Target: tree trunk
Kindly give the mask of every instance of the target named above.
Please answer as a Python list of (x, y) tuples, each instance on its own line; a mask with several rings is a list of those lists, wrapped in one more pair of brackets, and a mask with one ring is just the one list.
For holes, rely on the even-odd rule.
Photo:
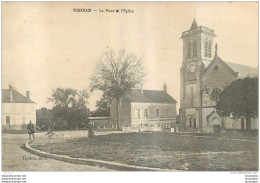
[(120, 99), (117, 99), (117, 130), (121, 130), (120, 119)]
[(248, 116), (246, 116), (246, 130), (249, 131), (251, 130), (251, 118)]
[(243, 132), (245, 128), (244, 127), (244, 116), (242, 116), (241, 119), (241, 129)]

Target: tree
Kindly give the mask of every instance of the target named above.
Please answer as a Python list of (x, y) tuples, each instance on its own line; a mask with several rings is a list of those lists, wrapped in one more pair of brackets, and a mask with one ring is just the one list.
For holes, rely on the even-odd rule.
[(92, 90), (102, 90), (104, 95), (116, 100), (117, 106), (117, 127), (120, 131), (120, 119), (119, 113), (120, 103), (120, 99), (124, 94), (128, 90), (132, 88), (138, 84), (142, 83), (142, 80), (145, 75), (144, 72), (144, 67), (142, 62), (140, 58), (133, 54), (128, 53), (124, 50), (120, 50), (117, 55), (113, 50), (106, 52), (99, 58), (97, 63), (96, 70), (95, 74), (91, 78), (91, 82), (90, 86)]
[(53, 119), (54, 123), (53, 125), (56, 129), (60, 127), (61, 128), (63, 129), (67, 127), (69, 129), (74, 129), (79, 127), (83, 127), (86, 120), (89, 114), (89, 110), (86, 105), (87, 104), (88, 94), (86, 90), (78, 91), (74, 89), (68, 88), (56, 88), (58, 89), (52, 91), (52, 96), (47, 100), (50, 102), (54, 104), (54, 106), (52, 110), (53, 114)]
[(97, 109), (96, 110), (92, 112), (92, 116), (109, 116), (110, 114), (110, 107), (111, 99), (108, 97), (104, 95), (103, 95), (101, 99), (97, 101), (95, 106), (96, 106)]
[(42, 108), (37, 110), (36, 113), (36, 123), (37, 127), (38, 127), (42, 130), (47, 130), (51, 123), (52, 119), (52, 110), (48, 109), (44, 107)]
[(219, 101), (217, 101), (216, 109), (224, 116), (230, 116), (230, 114), (232, 114), (234, 118), (241, 118), (241, 128), (243, 129), (244, 124), (243, 123), (245, 117), (246, 121), (246, 129), (247, 131), (251, 130), (251, 119), (257, 117), (258, 115), (258, 78), (250, 78), (249, 77), (242, 79), (238, 79), (230, 84), (230, 85), (226, 87), (220, 95)]

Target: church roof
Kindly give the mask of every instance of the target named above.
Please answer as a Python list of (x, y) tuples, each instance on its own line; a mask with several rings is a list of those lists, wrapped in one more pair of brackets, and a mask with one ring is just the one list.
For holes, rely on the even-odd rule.
[(12, 93), (13, 101), (10, 100), (10, 89), (2, 89), (2, 103), (36, 103), (34, 102), (20, 93), (13, 89), (12, 88)]
[(177, 101), (170, 96), (167, 92), (158, 90), (143, 90), (143, 94), (140, 89), (131, 89), (131, 90), (127, 96), (126, 99), (127, 99), (131, 102), (144, 103), (177, 103)]
[(258, 77), (258, 68), (256, 68), (239, 64), (232, 63), (230, 62), (226, 62), (222, 60), (218, 55), (217, 57), (213, 57), (215, 58), (209, 63), (211, 64), (207, 65), (205, 64), (206, 69), (205, 71), (206, 73), (209, 68), (210, 68), (212, 62), (213, 63), (214, 61), (218, 61), (225, 65), (230, 71), (238, 74), (238, 78), (253, 77)]
[(195, 17), (192, 24), (192, 25), (190, 29), (191, 30), (196, 28), (197, 26), (198, 28), (198, 25), (195, 19)]
[(226, 64), (236, 72), (238, 72), (238, 76), (239, 78), (252, 77), (258, 77), (258, 68), (256, 68), (252, 67), (239, 64), (232, 63), (230, 62), (226, 62)]

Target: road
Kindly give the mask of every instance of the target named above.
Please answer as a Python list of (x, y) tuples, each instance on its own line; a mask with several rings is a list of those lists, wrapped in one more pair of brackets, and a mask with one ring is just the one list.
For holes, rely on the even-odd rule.
[[(103, 167), (83, 165), (73, 164), (56, 160), (50, 159), (45, 159), (36, 155), (30, 153), (23, 149), (23, 145), (28, 139), (28, 134), (2, 134), (2, 171), (114, 171)], [(45, 134), (43, 133), (35, 133), (36, 138), (44, 138)], [(77, 136), (83, 135), (80, 133), (77, 132)], [(67, 132), (67, 134), (71, 134), (73, 132)]]

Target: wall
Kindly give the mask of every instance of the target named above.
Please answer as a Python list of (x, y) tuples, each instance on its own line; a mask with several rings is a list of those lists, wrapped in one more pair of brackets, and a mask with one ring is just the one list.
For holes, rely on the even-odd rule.
[[(198, 57), (197, 58), (205, 60), (212, 60), (212, 59), (214, 56), (214, 31), (205, 27), (197, 27), (197, 28), (193, 30), (189, 30), (189, 34), (183, 38), (183, 60), (184, 62), (189, 61), (192, 59), (188, 59), (188, 43), (190, 40), (192, 43), (195, 38), (197, 41), (197, 49), (198, 47), (197, 53)], [(204, 41), (206, 38), (210, 40), (211, 40), (211, 57), (205, 57), (204, 50), (205, 50), (204, 45)]]
[(30, 120), (36, 127), (36, 104), (32, 103), (2, 103), (2, 125), (5, 129), (6, 123), (6, 117), (9, 116), (10, 116), (10, 124), (12, 129), (24, 129), (29, 122)]
[(211, 93), (214, 88), (218, 88), (222, 90), (223, 92), (223, 89), (237, 79), (237, 76), (232, 73), (227, 67), (217, 61), (216, 60), (208, 71), (207, 71), (202, 80), (203, 82), (203, 87), (202, 85), (203, 91), (203, 105), (204, 107), (209, 106), (215, 106), (216, 104), (215, 102), (210, 99), (210, 97)]
[[(121, 126), (130, 126), (131, 124), (130, 114), (131, 110), (130, 111), (131, 106), (130, 101), (129, 103), (126, 99), (122, 98), (120, 101), (119, 111), (120, 113), (120, 118)], [(110, 115), (111, 123), (113, 124), (117, 124), (117, 104), (116, 99), (113, 99), (111, 103), (110, 111)]]
[[(131, 103), (131, 125), (135, 127), (137, 126), (142, 127), (144, 127), (144, 125), (148, 124), (148, 127), (166, 127), (166, 123), (170, 123), (170, 127), (172, 127), (177, 124), (176, 123), (176, 104), (170, 103), (172, 104), (162, 103)], [(140, 118), (137, 118), (135, 115), (136, 109), (140, 109)], [(144, 109), (147, 109), (148, 113), (148, 117), (144, 117)], [(159, 109), (159, 117), (156, 116), (156, 109)]]
[(213, 132), (213, 127), (212, 130), (210, 126), (208, 126), (207, 116), (211, 114), (211, 113), (216, 109), (212, 107), (210, 108), (202, 108), (202, 132)]
[[(190, 132), (198, 132), (199, 130), (200, 125), (199, 122), (199, 110), (195, 108), (186, 108), (185, 111), (185, 117), (183, 117), (183, 122), (185, 126), (185, 129), (183, 130)], [(189, 127), (189, 119), (191, 116), (193, 119), (193, 116), (196, 120), (196, 127)]]
[[(229, 117), (225, 117), (225, 128), (228, 129), (241, 129), (241, 118), (237, 119), (233, 119)], [(251, 119), (251, 129), (258, 129), (258, 118), (254, 119)], [(246, 121), (244, 118), (244, 129), (246, 129)]]

